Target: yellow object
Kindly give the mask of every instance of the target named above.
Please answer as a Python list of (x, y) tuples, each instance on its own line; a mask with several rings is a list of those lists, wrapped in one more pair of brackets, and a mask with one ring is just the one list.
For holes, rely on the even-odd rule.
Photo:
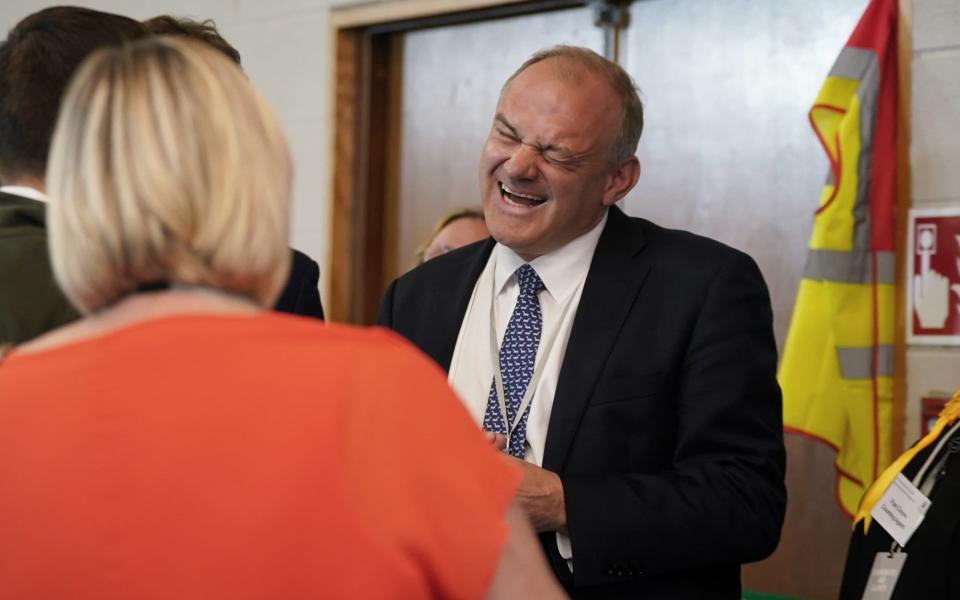
[(870, 487), (864, 496), (854, 522), (854, 529), (860, 521), (864, 521), (864, 532), (868, 532), (872, 519), (870, 513), (872, 509), (896, 477), (917, 454), (932, 443), (941, 435), (945, 428), (953, 424), (960, 416), (960, 391), (958, 391), (944, 407), (932, 429), (918, 442), (894, 461)]
[(868, 485), (891, 460), (891, 436), (895, 277), (894, 211), (896, 183), (896, 4), (894, 0), (872, 0), (822, 86), (810, 111), (810, 121), (830, 162), (830, 177), (823, 188), (809, 244), (808, 259), (798, 293), (778, 375), (784, 398), (784, 429), (823, 441), (836, 450), (836, 497), (841, 508), (851, 519)]

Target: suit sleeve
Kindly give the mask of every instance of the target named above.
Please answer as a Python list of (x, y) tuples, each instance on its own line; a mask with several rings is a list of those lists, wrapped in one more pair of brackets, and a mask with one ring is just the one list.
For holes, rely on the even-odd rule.
[(681, 369), (676, 401), (676, 439), (671, 468), (658, 473), (562, 474), (576, 586), (620, 582), (652, 574), (727, 566), (762, 559), (777, 546), (785, 510), (786, 494), (784, 483), (785, 459), (782, 430), (781, 393), (775, 378), (776, 354), (769, 297), (757, 265), (743, 253), (734, 253), (714, 274), (693, 327)]

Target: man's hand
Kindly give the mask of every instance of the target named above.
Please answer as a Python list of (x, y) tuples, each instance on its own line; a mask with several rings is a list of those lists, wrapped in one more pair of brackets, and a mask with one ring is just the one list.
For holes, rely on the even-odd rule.
[(567, 526), (563, 488), (559, 477), (556, 473), (541, 468), (533, 464), (508, 455), (503, 455), (505, 459), (523, 471), (523, 478), (517, 491), (515, 500), (527, 515), (533, 527), (537, 532), (554, 531), (567, 533)]
[[(524, 511), (536, 532), (551, 531), (566, 533), (566, 517), (564, 495), (561, 480), (557, 474), (504, 453), (504, 459), (523, 471), (523, 478), (517, 491), (515, 500)], [(506, 449), (507, 437), (499, 432), (482, 431), (485, 438), (498, 452)]]
[(506, 448), (507, 438), (504, 434), (487, 431), (482, 431), (485, 438), (496, 450), (501, 451)]

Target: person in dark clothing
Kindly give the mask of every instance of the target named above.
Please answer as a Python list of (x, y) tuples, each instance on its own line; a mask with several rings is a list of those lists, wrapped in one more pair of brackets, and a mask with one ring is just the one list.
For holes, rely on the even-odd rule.
[[(840, 600), (859, 600), (863, 598), (889, 598), (893, 600), (933, 599), (960, 600), (960, 572), (956, 568), (960, 558), (960, 461), (960, 391), (945, 406), (930, 432), (902, 455), (883, 473), (865, 494), (856, 518), (841, 584)], [(920, 523), (907, 540), (897, 534), (905, 543), (902, 547), (885, 527), (872, 516), (877, 506), (882, 507), (891, 501), (883, 498), (890, 487), (906, 488), (924, 512)], [(895, 527), (910, 521), (904, 518), (887, 526)]]
[(78, 318), (78, 314), (62, 293), (53, 279), (47, 247), (44, 183), (49, 148), (60, 102), (71, 76), (87, 56), (102, 47), (117, 45), (148, 35), (147, 30), (137, 21), (122, 16), (79, 7), (52, 7), (29, 15), (14, 26), (0, 45), (0, 228), (0, 344), (19, 343)]

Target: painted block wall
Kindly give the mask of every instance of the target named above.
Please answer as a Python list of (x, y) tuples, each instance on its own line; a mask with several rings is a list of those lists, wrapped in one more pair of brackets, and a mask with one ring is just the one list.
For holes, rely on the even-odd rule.
[[(955, 0), (913, 0), (913, 49), (912, 68), (911, 145), (910, 152), (912, 205), (916, 208), (960, 207), (960, 3)], [(960, 348), (917, 346), (909, 346), (907, 353), (907, 395), (905, 445), (910, 446), (920, 435), (921, 397), (933, 391), (951, 392), (960, 389)]]

